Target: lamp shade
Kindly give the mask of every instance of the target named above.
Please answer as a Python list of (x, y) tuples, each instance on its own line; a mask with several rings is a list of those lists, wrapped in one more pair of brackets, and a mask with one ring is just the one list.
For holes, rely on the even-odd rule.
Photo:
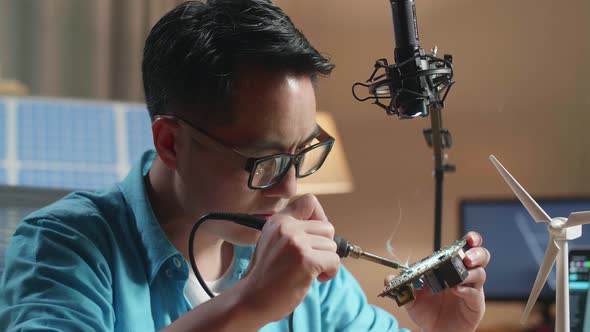
[(14, 80), (4, 80), (0, 79), (0, 95), (15, 96), (22, 96), (27, 94), (28, 93), (28, 89), (25, 85), (18, 81)]
[(353, 184), (351, 172), (345, 156), (343, 145), (338, 133), (333, 117), (327, 112), (317, 111), (317, 121), (320, 126), (335, 139), (335, 143), (329, 155), (321, 168), (315, 173), (298, 181), (298, 194), (310, 193), (315, 194), (328, 194), (347, 193), (353, 191)]

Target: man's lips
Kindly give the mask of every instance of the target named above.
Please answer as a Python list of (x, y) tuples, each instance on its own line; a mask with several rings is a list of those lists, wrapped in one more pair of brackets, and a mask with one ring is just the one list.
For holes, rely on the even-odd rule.
[(254, 214), (254, 216), (264, 219), (267, 219), (273, 215), (275, 213), (265, 213), (263, 214)]

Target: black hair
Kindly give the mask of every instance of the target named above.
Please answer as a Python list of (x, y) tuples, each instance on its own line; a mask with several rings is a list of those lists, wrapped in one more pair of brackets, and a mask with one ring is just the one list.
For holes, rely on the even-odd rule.
[[(335, 66), (317, 51), (280, 8), (265, 0), (211, 0), (206, 2), (190, 1), (182, 3), (162, 17), (151, 30), (145, 44), (142, 66), (144, 90), (148, 110), (152, 119), (159, 114), (195, 113), (204, 121), (227, 121), (227, 111), (232, 109), (232, 86), (238, 76), (240, 66), (252, 64), (273, 71), (282, 71), (308, 75), (314, 82), (318, 75), (327, 76)], [(203, 108), (207, 108), (210, 113), (199, 112)]]

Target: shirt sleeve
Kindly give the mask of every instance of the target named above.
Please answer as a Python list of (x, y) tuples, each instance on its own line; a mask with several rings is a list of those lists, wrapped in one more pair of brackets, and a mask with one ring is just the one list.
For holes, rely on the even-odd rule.
[(97, 239), (102, 232), (98, 223), (88, 218), (76, 221), (76, 227), (62, 221), (49, 219), (31, 219), (22, 221), (18, 227), (7, 250), (5, 270), (0, 281), (0, 331), (113, 331), (115, 317), (112, 304), (113, 300), (111, 271), (104, 254), (97, 246)]
[(344, 331), (348, 332), (357, 331), (410, 331), (406, 329), (400, 329), (397, 320), (390, 314), (384, 310), (368, 303), (366, 297), (359, 284), (345, 267), (341, 266), (340, 270), (336, 277), (331, 280), (320, 285), (320, 295), (322, 303), (322, 330), (329, 331)]

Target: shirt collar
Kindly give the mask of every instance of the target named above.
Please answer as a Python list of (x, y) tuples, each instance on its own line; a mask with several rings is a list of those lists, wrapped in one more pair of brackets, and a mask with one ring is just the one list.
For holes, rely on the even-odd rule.
[(145, 263), (150, 285), (164, 263), (173, 256), (180, 255), (177, 249), (173, 246), (160, 226), (155, 216), (148, 197), (145, 186), (144, 178), (148, 172), (157, 153), (153, 150), (148, 150), (143, 154), (139, 163), (134, 166), (126, 178), (121, 182), (118, 185), (132, 214), (131, 222), (135, 224), (137, 231), (142, 242), (146, 259)]

